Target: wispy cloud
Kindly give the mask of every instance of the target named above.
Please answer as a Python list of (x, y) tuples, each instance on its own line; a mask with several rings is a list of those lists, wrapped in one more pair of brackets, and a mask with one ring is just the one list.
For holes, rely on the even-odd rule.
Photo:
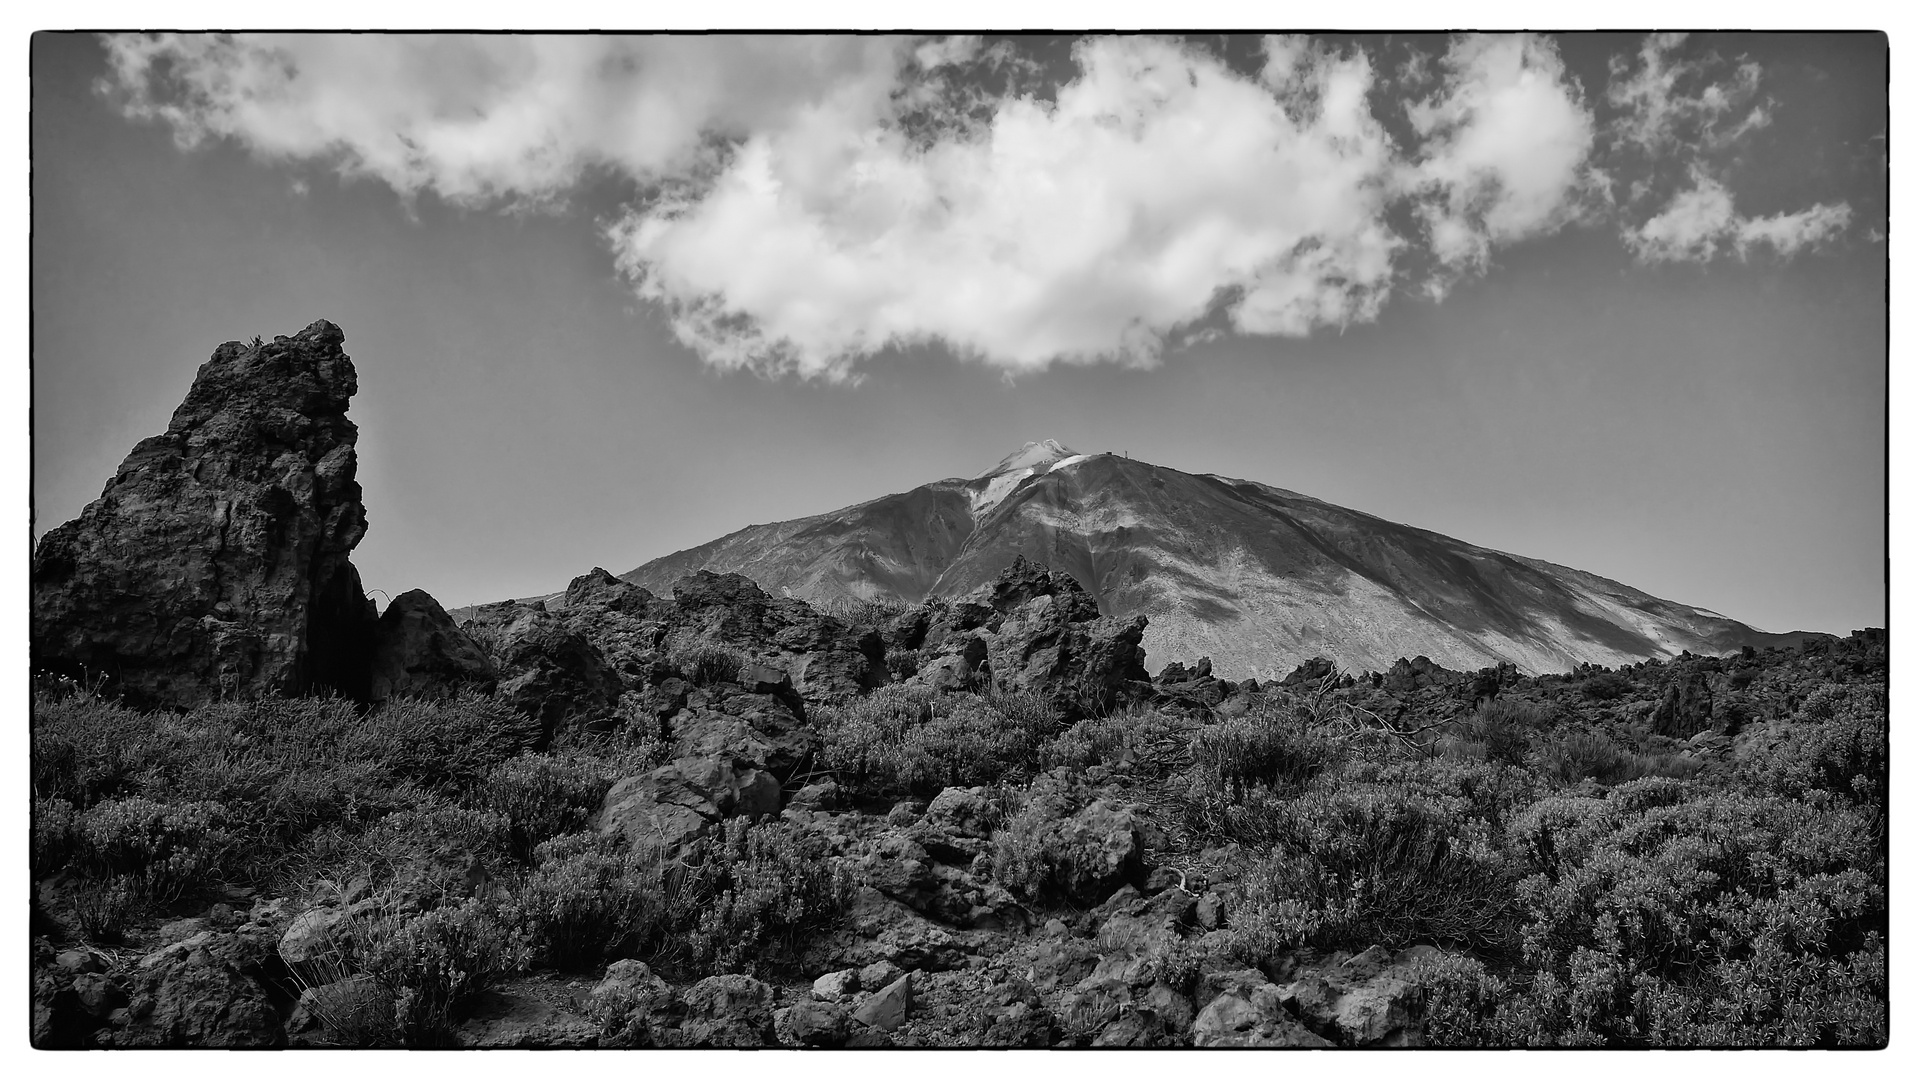
[[(229, 138), (266, 161), (319, 162), (344, 174), (470, 206), (560, 207), (584, 179), (603, 171), (626, 179), (633, 200), (604, 230), (615, 262), (641, 297), (664, 310), (680, 338), (713, 365), (828, 379), (856, 378), (861, 361), (887, 348), (932, 342), (1013, 373), (1061, 362), (1153, 364), (1171, 347), (1218, 332), (1297, 336), (1374, 319), (1398, 290), (1442, 297), (1462, 279), (1486, 272), (1501, 248), (1581, 224), (1611, 220), (1644, 262), (1799, 252), (1839, 235), (1851, 217), (1844, 203), (1750, 219), (1737, 214), (1723, 168), (1708, 158), (1771, 122), (1756, 64), (1682, 55), (1683, 39), (1660, 34), (1614, 64), (1603, 100), (1616, 115), (1602, 125), (1549, 38), (1461, 36), (1428, 62), (1417, 53), (1382, 83), (1368, 54), (1299, 38), (1266, 38), (1253, 70), (1237, 70), (1200, 45), (1145, 38), (1087, 39), (1074, 45), (1070, 71), (1050, 74), (1009, 45), (975, 39), (325, 36), (130, 36), (109, 38), (110, 75), (102, 84), (129, 116), (166, 123), (183, 146)], [(1645, 165), (1622, 195), (1613, 186), (1628, 158)], [(1382, 116), (1411, 126), (1396, 142)]]
[(1850, 223), (1851, 209), (1844, 204), (1820, 204), (1803, 211), (1760, 218), (1747, 218), (1736, 213), (1732, 196), (1723, 185), (1701, 172), (1695, 174), (1693, 186), (1675, 195), (1663, 209), (1627, 235), (1627, 242), (1643, 262), (1705, 262), (1729, 250), (1744, 259), (1762, 245), (1785, 257), (1833, 238)]

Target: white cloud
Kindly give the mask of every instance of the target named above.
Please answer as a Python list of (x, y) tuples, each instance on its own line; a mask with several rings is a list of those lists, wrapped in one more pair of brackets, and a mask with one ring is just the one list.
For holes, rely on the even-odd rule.
[(1761, 244), (1786, 257), (1836, 236), (1850, 222), (1851, 210), (1847, 204), (1820, 204), (1804, 211), (1761, 218), (1744, 218), (1737, 213), (1730, 192), (1703, 172), (1695, 172), (1692, 187), (1676, 195), (1662, 211), (1625, 235), (1626, 242), (1643, 262), (1689, 261), (1707, 262), (1725, 250), (1735, 251), (1744, 260)]
[[(1606, 101), (1619, 113), (1601, 144), (1595, 118), (1551, 41), (1533, 35), (1456, 37), (1442, 56), (1408, 55), (1395, 86), (1381, 87), (1372, 57), (1301, 37), (1266, 37), (1256, 71), (1238, 72), (1203, 47), (1137, 37), (1081, 40), (1065, 79), (1009, 43), (974, 38), (308, 35), (117, 35), (106, 40), (111, 72), (101, 83), (129, 116), (167, 124), (183, 147), (230, 139), (265, 161), (307, 163), (471, 206), (558, 206), (591, 173), (623, 177), (634, 200), (605, 230), (617, 266), (701, 356), (719, 366), (833, 379), (855, 376), (862, 360), (889, 347), (934, 343), (1013, 373), (1061, 362), (1142, 364), (1220, 333), (1297, 336), (1375, 319), (1397, 286), (1414, 285), (1439, 298), (1463, 275), (1486, 272), (1498, 248), (1623, 212), (1610, 198), (1616, 180), (1644, 220), (1619, 227), (1642, 261), (1698, 260), (1765, 247), (1790, 256), (1839, 233), (1851, 217), (1844, 203), (1753, 219), (1737, 215), (1724, 179), (1695, 160), (1772, 122), (1756, 65), (1680, 59), (1681, 37), (1650, 37), (1635, 60), (1616, 60)], [(1378, 120), (1396, 91), (1414, 137), (1398, 146)]]
[(1458, 37), (1441, 60), (1441, 85), (1429, 97), (1409, 103), (1405, 110), (1422, 142), (1418, 159), (1409, 165), (1402, 182), (1416, 193), (1435, 259), (1450, 270), (1484, 270), (1494, 246), (1554, 232), (1585, 214), (1584, 202), (1597, 185), (1588, 163), (1594, 140), (1594, 121), (1551, 42), (1533, 35)]
[(454, 202), (540, 201), (564, 194), (590, 166), (611, 166), (640, 179), (687, 173), (710, 163), (708, 140), (784, 124), (824, 103), (872, 119), (885, 104), (903, 43), (892, 39), (840, 37), (795, 38), (513, 35), (165, 35), (115, 35), (106, 41), (112, 76), (108, 84), (130, 116), (168, 121), (184, 146), (215, 137), (232, 138), (266, 160), (328, 160), (345, 175), (377, 178), (405, 196), (430, 191)]
[(1725, 188), (1704, 175), (1698, 175), (1692, 188), (1676, 195), (1665, 209), (1626, 235), (1627, 242), (1642, 261), (1707, 261), (1716, 255), (1724, 241), (1736, 230), (1736, 218), (1731, 197)]
[(959, 352), (1014, 370), (1037, 370), (1056, 360), (1152, 362), (1167, 334), (1220, 308), (1241, 332), (1295, 334), (1375, 317), (1392, 279), (1393, 237), (1382, 222), (1391, 149), (1364, 103), (1373, 76), (1364, 58), (1315, 57), (1300, 77), (1318, 102), (1309, 120), (1294, 120), (1273, 95), (1202, 52), (1147, 38), (1087, 40), (1075, 48), (1080, 75), (1058, 89), (1054, 104), (1009, 98), (976, 136), (919, 148), (897, 133), (824, 118), (803, 130), (752, 136), (709, 190), (694, 198), (638, 210), (612, 230), (620, 261), (645, 296), (666, 305), (683, 340), (716, 363), (838, 377), (858, 358), (885, 347), (940, 340)]

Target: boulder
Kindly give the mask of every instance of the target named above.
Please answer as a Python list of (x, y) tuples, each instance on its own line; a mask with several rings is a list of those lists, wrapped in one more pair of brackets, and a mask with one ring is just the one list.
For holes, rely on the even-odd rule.
[(1415, 946), (1395, 954), (1377, 945), (1345, 961), (1302, 976), (1290, 989), (1293, 1008), (1303, 1021), (1320, 1033), (1351, 1046), (1405, 1045), (1418, 1042), (1424, 1019), (1423, 1002), (1415, 965), (1442, 954), (1432, 946)]
[(737, 768), (729, 760), (684, 758), (645, 774), (618, 780), (604, 797), (596, 825), (602, 834), (623, 833), (633, 845), (655, 847), (670, 853), (711, 832), (714, 826), (728, 817), (774, 814), (779, 810), (780, 784), (768, 771), (752, 768)]
[(1137, 817), (1132, 810), (1102, 798), (1065, 818), (1040, 825), (1037, 837), (1040, 861), (1050, 870), (1043, 892), (1080, 906), (1095, 906), (1125, 885), (1145, 884), (1144, 843)]
[(854, 1012), (853, 1018), (864, 1025), (889, 1032), (895, 1031), (904, 1024), (912, 1005), (912, 974), (907, 972), (870, 995)]
[(648, 590), (615, 577), (603, 568), (594, 567), (590, 572), (573, 579), (563, 594), (564, 610), (569, 614), (594, 609), (616, 612), (644, 620), (661, 601)]
[(683, 996), (685, 1013), (674, 1045), (689, 1047), (747, 1048), (777, 1044), (772, 1007), (774, 992), (767, 984), (741, 974), (709, 976), (687, 990)]
[(621, 681), (592, 642), (540, 607), (520, 606), (499, 630), (492, 657), (499, 672), (498, 695), (526, 715), (539, 721), (548, 740), (570, 721), (602, 721), (613, 713), (622, 690)]
[(497, 684), (497, 671), (482, 647), (457, 625), (430, 593), (416, 589), (397, 596), (381, 614), (374, 632), (370, 663), (369, 698), (376, 704), (398, 696), (444, 700), (466, 689), (490, 695)]
[(1285, 1009), (1281, 990), (1269, 983), (1252, 986), (1240, 986), (1218, 995), (1200, 1012), (1193, 1024), (1193, 1045), (1197, 1047), (1327, 1047), (1333, 1044), (1312, 1031)]
[(853, 1030), (847, 1012), (843, 1005), (819, 1000), (804, 1000), (775, 1013), (775, 1034), (782, 1045), (801, 1048), (828, 1048), (844, 1046)]
[(257, 343), (225, 342), (199, 371), (164, 433), (139, 442), (93, 504), (40, 539), (31, 564), (30, 643), (35, 667), (107, 686), (138, 707), (189, 707), (210, 699), (331, 691), (365, 701), (374, 613), (348, 556), (366, 532), (366, 515), (355, 474), (357, 429), (345, 414), (358, 382), (339, 327), (321, 319), (295, 335)]
[(283, 982), (288, 973), (274, 953), (280, 934), (268, 925), (251, 923), (227, 934), (206, 930), (142, 957), (129, 980), (127, 1005), (118, 1028), (98, 1035), (101, 1044), (122, 1048), (259, 1048), (285, 1045), (286, 1033), (269, 987)]

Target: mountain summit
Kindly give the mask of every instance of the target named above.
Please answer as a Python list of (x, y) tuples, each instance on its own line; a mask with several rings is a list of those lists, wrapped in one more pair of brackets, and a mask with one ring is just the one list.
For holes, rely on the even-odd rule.
[(1586, 662), (1606, 665), (1783, 643), (1799, 636), (1768, 634), (1707, 610), (1668, 601), (1580, 570), (1491, 550), (1252, 481), (1192, 474), (1110, 454), (1084, 455), (1050, 439), (1029, 443), (970, 480), (953, 478), (817, 516), (749, 528), (642, 565), (621, 577), (664, 595), (680, 577), (700, 569), (745, 574), (769, 591), (814, 600), (955, 598), (993, 579), (1019, 555), (1070, 574), (1097, 600), (1102, 614), (1148, 616), (1145, 645), (1150, 666), (1211, 656), (1216, 671), (1233, 678), (1282, 676), (1308, 657), (1325, 656), (1352, 670), (1386, 670), (1397, 658), (1424, 655), (1449, 668), (1471, 670), (1507, 660), (1530, 672), (1564, 671)]

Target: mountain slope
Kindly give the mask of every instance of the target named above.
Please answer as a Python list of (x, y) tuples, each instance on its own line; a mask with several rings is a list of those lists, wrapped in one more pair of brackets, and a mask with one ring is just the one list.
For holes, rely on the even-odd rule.
[(744, 573), (770, 591), (813, 599), (954, 597), (992, 580), (1019, 555), (1073, 574), (1108, 614), (1146, 614), (1149, 666), (1210, 656), (1221, 675), (1275, 677), (1317, 654), (1353, 670), (1383, 670), (1398, 658), (1422, 654), (1447, 667), (1468, 670), (1507, 660), (1530, 672), (1566, 670), (1583, 662), (1614, 665), (1687, 652), (1716, 653), (1795, 640), (1799, 635), (1769, 635), (1711, 612), (1661, 599), (1583, 571), (1490, 550), (1259, 483), (1186, 473), (1108, 454), (1080, 455), (1050, 440), (1028, 445), (972, 480), (950, 479), (812, 518), (756, 526), (646, 564), (621, 577), (663, 594), (683, 575), (699, 568)]

